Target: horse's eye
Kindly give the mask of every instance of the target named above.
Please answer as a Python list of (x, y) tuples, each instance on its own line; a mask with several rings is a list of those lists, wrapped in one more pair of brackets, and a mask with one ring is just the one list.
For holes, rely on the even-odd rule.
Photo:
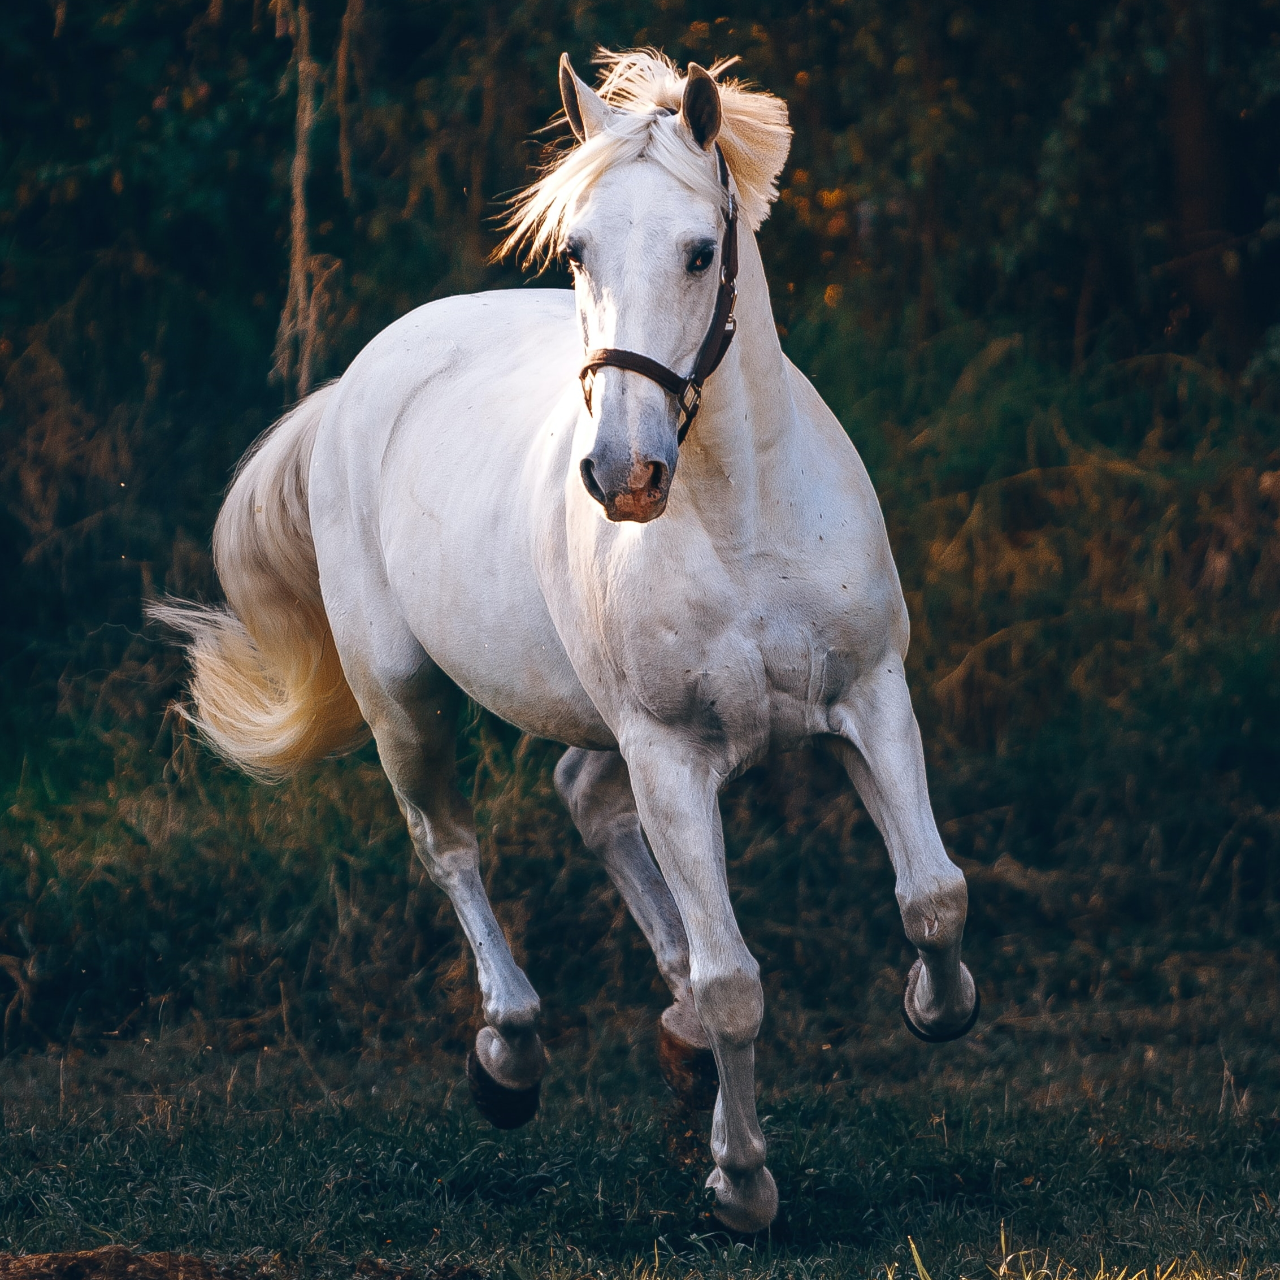
[(581, 246), (577, 241), (566, 243), (564, 252), (569, 266), (571, 270), (576, 270), (582, 268), (581, 251)]
[(688, 272), (695, 274), (701, 274), (709, 268), (714, 260), (714, 248), (710, 246), (703, 246), (694, 251), (688, 262)]

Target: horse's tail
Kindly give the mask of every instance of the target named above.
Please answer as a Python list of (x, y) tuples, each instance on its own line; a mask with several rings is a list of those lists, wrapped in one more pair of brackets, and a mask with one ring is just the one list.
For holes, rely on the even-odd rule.
[(242, 460), (216, 522), (213, 537), (214, 564), (228, 603), (222, 608), (170, 600), (150, 606), (149, 615), (185, 633), (193, 672), (190, 687), (192, 703), (182, 711), (217, 751), (251, 775), (277, 781), (308, 762), (357, 745), (364, 735), (362, 716), (341, 667), (323, 604), (308, 509), (308, 473), (316, 432), (331, 391), (326, 387), (308, 397), (267, 432)]

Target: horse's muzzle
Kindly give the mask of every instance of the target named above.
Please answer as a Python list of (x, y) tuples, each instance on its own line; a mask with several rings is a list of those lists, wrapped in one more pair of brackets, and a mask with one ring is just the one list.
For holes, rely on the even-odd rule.
[(581, 464), (581, 475), (587, 491), (603, 508), (608, 519), (617, 522), (630, 521), (643, 524), (660, 516), (666, 507), (671, 481), (671, 467), (662, 459), (633, 459), (629, 468), (608, 467), (593, 455), (584, 458)]

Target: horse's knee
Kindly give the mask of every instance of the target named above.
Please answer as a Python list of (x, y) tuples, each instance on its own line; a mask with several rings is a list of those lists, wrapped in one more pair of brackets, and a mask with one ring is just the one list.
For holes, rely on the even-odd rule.
[(607, 760), (602, 753), (571, 747), (561, 758), (555, 769), (553, 777), (555, 788), (588, 847), (594, 850), (600, 846), (603, 832), (599, 830), (602, 817), (611, 817), (600, 793), (607, 771)]
[(715, 1042), (738, 1046), (752, 1045), (757, 1036), (763, 1015), (763, 995), (758, 963), (749, 955), (732, 966), (721, 968), (709, 974), (695, 973), (691, 981), (697, 1013), (707, 1033)]
[(585, 781), (583, 774), (589, 762), (591, 753), (581, 748), (569, 748), (561, 757), (553, 772), (554, 787), (559, 797), (572, 814), (575, 810), (579, 801), (579, 795)]
[(625, 766), (617, 753), (571, 748), (563, 755), (554, 772), (554, 785), (588, 848), (606, 858), (614, 841), (628, 837), (638, 830), (638, 820)]
[(584, 810), (596, 808), (603, 803), (611, 806), (630, 798), (630, 785), (624, 762), (617, 752), (569, 748), (558, 761), (553, 774), (554, 786), (563, 803), (575, 816)]

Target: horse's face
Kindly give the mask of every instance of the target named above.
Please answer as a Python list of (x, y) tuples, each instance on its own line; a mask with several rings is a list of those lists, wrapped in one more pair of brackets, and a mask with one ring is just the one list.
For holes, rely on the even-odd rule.
[[(715, 310), (720, 270), (722, 219), (719, 202), (679, 181), (664, 165), (642, 158), (607, 171), (564, 225), (563, 244), (574, 274), (577, 313), (585, 351), (608, 347), (647, 356), (682, 377), (692, 369)], [(677, 463), (680, 408), (671, 394), (647, 376), (614, 367), (601, 367), (591, 376), (588, 403), (595, 430), (594, 444), (580, 465), (583, 484), (611, 521), (648, 522), (664, 512)], [(718, 91), (708, 75), (700, 69), (681, 111), (657, 121), (653, 128), (671, 132), (659, 141), (690, 148), (699, 164), (705, 156), (711, 190), (718, 190), (713, 145), (721, 121)], [(609, 108), (571, 73), (566, 59), (562, 64), (562, 88), (567, 113), (580, 139), (608, 126)]]
[[(585, 349), (616, 348), (641, 353), (682, 374), (693, 366), (715, 307), (720, 230), (716, 205), (690, 191), (657, 164), (641, 160), (610, 172), (599, 184), (566, 235), (566, 247), (573, 268), (578, 316)], [(595, 431), (594, 445), (580, 465), (583, 483), (611, 520), (645, 522), (663, 514), (677, 462), (678, 405), (672, 395), (645, 376), (608, 366), (593, 374), (590, 402)]]

